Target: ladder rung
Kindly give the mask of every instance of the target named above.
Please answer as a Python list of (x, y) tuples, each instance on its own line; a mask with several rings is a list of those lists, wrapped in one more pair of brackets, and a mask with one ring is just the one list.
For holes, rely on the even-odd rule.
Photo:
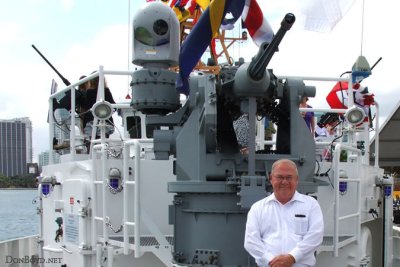
[(360, 216), (360, 213), (353, 213), (355, 214), (351, 214), (339, 217), (338, 220), (343, 220), (351, 218)]
[(135, 226), (137, 224), (134, 222), (125, 222), (125, 225), (131, 226)]
[(357, 237), (355, 236), (352, 237), (345, 240), (341, 241), (338, 242), (338, 247), (340, 248), (345, 246), (355, 241), (357, 241)]

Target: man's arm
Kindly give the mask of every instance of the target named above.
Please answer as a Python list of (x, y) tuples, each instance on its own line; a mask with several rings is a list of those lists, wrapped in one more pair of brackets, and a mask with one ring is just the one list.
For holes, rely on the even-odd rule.
[(261, 233), (260, 229), (261, 223), (267, 223), (261, 221), (259, 215), (259, 211), (256, 205), (253, 205), (249, 212), (247, 216), (246, 230), (245, 232), (244, 247), (248, 252), (255, 260), (258, 266), (261, 267), (268, 266), (269, 261), (274, 257), (265, 247), (263, 242)]
[(323, 239), (324, 229), (323, 215), (320, 207), (317, 201), (313, 199), (311, 208), (309, 214), (310, 218), (309, 219), (308, 231), (303, 237), (303, 238), (296, 246), (293, 250), (289, 252), (295, 259), (296, 262), (299, 262), (304, 255), (309, 255), (314, 253), (321, 244)]
[(272, 267), (292, 267), (295, 262), (295, 261), (294, 257), (290, 254), (282, 254), (284, 255), (279, 255), (275, 257), (269, 262), (269, 266)]

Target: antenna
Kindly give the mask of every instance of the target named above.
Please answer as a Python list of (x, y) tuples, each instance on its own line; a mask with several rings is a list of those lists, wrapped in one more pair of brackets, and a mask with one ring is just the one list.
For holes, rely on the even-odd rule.
[(46, 58), (35, 46), (35, 45), (32, 44), (32, 47), (42, 58), (57, 74), (59, 76), (66, 86), (69, 86), (71, 83), (56, 69)]
[(364, 27), (364, 19), (365, 11), (364, 7), (365, 1), (363, 0), (362, 3), (362, 17), (361, 24), (362, 22), (361, 27), (361, 41), (360, 54), (363, 55), (363, 43)]
[[(130, 32), (131, 28), (131, 2), (132, 1), (128, 0), (128, 22), (127, 26), (128, 32), (128, 48), (127, 46), (128, 52), (127, 67), (128, 71), (130, 70), (131, 58), (130, 54), (131, 44), (131, 36)], [(127, 95), (126, 97), (130, 96), (130, 81), (128, 76), (127, 78)], [(133, 29), (132, 30), (133, 32)]]

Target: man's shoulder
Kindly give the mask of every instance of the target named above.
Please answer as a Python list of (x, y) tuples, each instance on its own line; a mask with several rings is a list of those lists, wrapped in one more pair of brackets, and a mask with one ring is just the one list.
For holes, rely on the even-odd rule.
[(252, 207), (256, 207), (263, 206), (270, 202), (270, 201), (274, 199), (274, 197), (273, 193), (259, 200), (254, 203), (253, 203)]
[(314, 202), (318, 203), (317, 199), (313, 196), (308, 195), (297, 192), (296, 192), (295, 196), (296, 200), (303, 202), (312, 203), (316, 203)]

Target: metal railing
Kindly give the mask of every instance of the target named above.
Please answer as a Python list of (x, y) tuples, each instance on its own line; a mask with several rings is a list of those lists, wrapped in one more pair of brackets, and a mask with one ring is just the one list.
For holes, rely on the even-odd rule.
[[(334, 218), (333, 246), (334, 256), (337, 257), (339, 252), (339, 248), (348, 244), (356, 240), (358, 244), (360, 243), (361, 229), (361, 199), (360, 178), (353, 179), (345, 178), (340, 178), (340, 156), (342, 150), (350, 151), (357, 154), (357, 157), (353, 157), (357, 160), (355, 173), (358, 174), (360, 173), (361, 161), (361, 150), (345, 144), (339, 143), (335, 147), (333, 159), (333, 164), (334, 180), (335, 184), (334, 189), (334, 207), (335, 205), (333, 220)], [(357, 184), (357, 195), (356, 212), (349, 214), (340, 216), (340, 182), (355, 183)], [(340, 232), (339, 225), (340, 221), (346, 220), (353, 218), (357, 218), (356, 229), (356, 236), (352, 238), (347, 239), (343, 241), (339, 242), (339, 238)]]
[[(53, 94), (49, 98), (49, 110), (48, 114), (49, 122), (49, 164), (53, 164), (54, 151), (53, 146), (53, 141), (56, 123), (54, 119), (53, 112), (53, 99), (59, 97), (63, 95), (70, 90), (71, 94), (71, 117), (70, 143), (69, 144), (71, 161), (74, 161), (76, 156), (76, 151), (75, 151), (77, 136), (76, 137), (75, 126), (77, 121), (75, 116), (76, 104), (75, 98), (76, 92), (76, 88), (85, 83), (99, 76), (99, 83), (97, 100), (105, 100), (105, 84), (104, 80), (106, 75), (112, 75), (131, 76), (134, 71), (120, 71), (104, 70), (104, 66), (99, 66), (99, 70), (97, 72), (93, 73), (82, 79)], [(112, 107), (118, 108), (122, 104), (112, 104)], [(93, 136), (97, 128), (93, 126), (92, 135)]]

